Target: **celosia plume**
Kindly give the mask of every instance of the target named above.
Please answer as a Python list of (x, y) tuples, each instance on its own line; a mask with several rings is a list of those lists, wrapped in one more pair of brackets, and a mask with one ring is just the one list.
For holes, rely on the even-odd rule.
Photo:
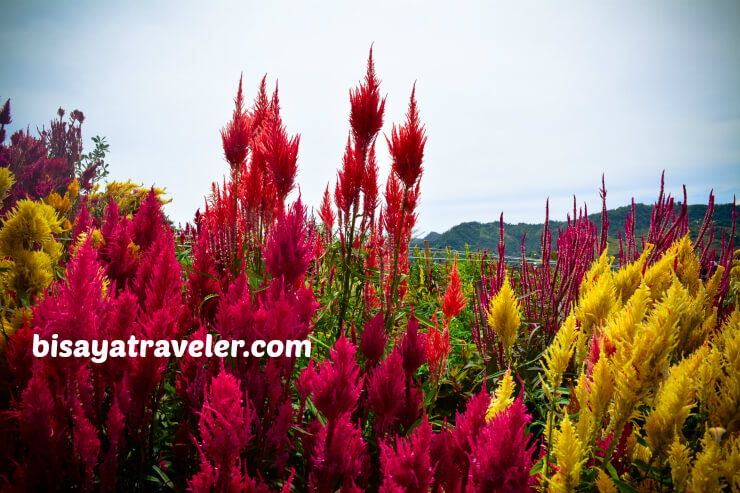
[(444, 297), (444, 301), (442, 305), (443, 312), (446, 320), (446, 324), (449, 324), (452, 318), (457, 317), (467, 304), (467, 299), (462, 292), (459, 273), (457, 267), (457, 258), (456, 256), (449, 277), (448, 285)]
[(415, 94), (415, 83), (411, 95), (405, 124), (397, 128), (394, 123), (390, 139), (386, 139), (392, 159), (392, 168), (407, 189), (415, 186), (423, 170), (422, 165), (425, 144), (427, 139), (424, 128), (420, 121)]
[(385, 98), (381, 98), (379, 88), (380, 82), (376, 77), (371, 47), (367, 65), (367, 71), (364, 81), (354, 90), (350, 90), (350, 102), (351, 106), (350, 117), (350, 123), (356, 145), (361, 152), (372, 143), (382, 127), (385, 102)]
[(487, 315), (488, 323), (489, 327), (494, 330), (498, 337), (508, 358), (511, 359), (511, 352), (514, 345), (521, 322), (521, 311), (520, 304), (507, 278), (506, 278), (499, 292), (491, 300)]

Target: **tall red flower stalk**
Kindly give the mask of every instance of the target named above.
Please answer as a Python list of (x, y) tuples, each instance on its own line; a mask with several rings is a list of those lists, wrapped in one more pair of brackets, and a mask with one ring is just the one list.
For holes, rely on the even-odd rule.
[[(338, 174), (335, 190), (335, 200), (338, 211), (342, 242), (342, 263), (344, 267), (342, 282), (342, 296), (340, 302), (339, 325), (345, 321), (347, 306), (349, 302), (353, 253), (358, 247), (354, 246), (358, 239), (356, 235), (364, 234), (364, 226), (371, 222), (377, 202), (377, 166), (375, 159), (374, 143), (382, 127), (385, 104), (385, 98), (381, 98), (379, 87), (381, 82), (376, 77), (371, 47), (365, 77), (358, 87), (350, 91), (350, 122), (351, 130), (346, 147), (341, 169)], [(360, 195), (364, 196), (361, 233), (356, 231), (356, 222), (360, 204)]]
[(405, 124), (399, 127), (393, 126), (390, 139), (386, 137), (387, 142), (392, 159), (392, 171), (401, 181), (403, 185), (403, 192), (400, 209), (398, 227), (394, 241), (394, 256), (392, 268), (390, 296), (386, 313), (386, 326), (391, 326), (392, 315), (398, 295), (399, 259), (405, 226), (404, 215), (413, 213), (416, 197), (409, 201), (410, 191), (416, 187), (423, 170), (422, 165), (424, 149), (426, 141), (425, 129), (420, 121), (415, 94), (415, 83), (411, 95)]
[(447, 367), (447, 359), (451, 349), (449, 329), (446, 322), (441, 333), (437, 326), (436, 313), (433, 319), (434, 325), (427, 330), (426, 340), (427, 346), (427, 358), (429, 366), (429, 376), (432, 383), (435, 387), (445, 372)]

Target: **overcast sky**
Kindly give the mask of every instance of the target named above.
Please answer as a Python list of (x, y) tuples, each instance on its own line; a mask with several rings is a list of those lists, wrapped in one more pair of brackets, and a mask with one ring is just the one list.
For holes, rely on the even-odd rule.
[[(564, 218), (574, 195), (596, 213), (601, 173), (605, 173), (610, 208), (627, 204), (631, 197), (648, 204), (656, 200), (661, 170), (666, 169), (667, 190), (680, 196), (681, 184), (687, 184), (689, 203), (705, 202), (713, 187), (719, 202), (729, 202), (740, 189), (740, 1), (634, 1), (484, 2), (232, 2), (211, 6), (211, 2), (0, 2), (0, 98), (11, 97), (13, 129), (47, 123), (58, 106), (85, 112), (84, 136), (105, 135), (110, 143), (111, 177), (166, 187), (174, 200), (166, 209), (176, 223), (191, 220), (213, 181), (222, 179), (229, 165), (223, 159), (219, 131), (230, 116), (239, 76), (242, 72), (249, 101), (265, 72), (271, 85), (279, 78), (283, 119), (290, 133), (301, 133), (298, 180), (305, 201), (316, 207), (328, 181), (333, 185), (348, 135), (349, 91), (363, 76), (369, 46), (374, 43), (376, 69), (388, 98), (384, 131), (403, 119), (412, 85), (416, 81), (421, 116), (428, 130), (418, 232), (441, 231), (466, 220), (493, 221), (503, 210), (506, 221), (541, 222), (546, 198), (550, 196), (552, 217)], [(390, 159), (383, 139), (379, 154), (383, 176), (387, 173)]]

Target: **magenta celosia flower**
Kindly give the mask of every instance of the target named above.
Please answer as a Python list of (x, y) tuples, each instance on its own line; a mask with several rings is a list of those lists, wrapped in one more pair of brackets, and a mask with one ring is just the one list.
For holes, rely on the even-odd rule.
[(536, 478), (529, 475), (533, 464), (534, 445), (528, 446), (529, 435), (525, 435), (524, 430), (530, 419), (520, 396), (510, 407), (495, 416), (477, 435), (471, 439), (470, 468), (467, 487), (473, 491), (492, 492), (531, 491), (536, 484)]
[(346, 413), (339, 416), (327, 426), (321, 426), (318, 421), (314, 422), (312, 427), (315, 433), (308, 442), (310, 452), (307, 459), (309, 467), (309, 483), (317, 493), (329, 493), (337, 491), (337, 486), (341, 486), (341, 491), (353, 491), (359, 485), (366, 486), (369, 464), (369, 458), (366, 447), (359, 429), (352, 423), (350, 413)]
[(331, 360), (325, 360), (319, 370), (319, 377), (313, 380), (313, 401), (316, 407), (328, 420), (332, 421), (342, 414), (353, 411), (357, 403), (362, 385), (359, 380), (359, 369), (355, 361), (355, 347), (342, 335), (331, 351)]
[(236, 378), (222, 371), (213, 379), (202, 409), (199, 429), (202, 441), (201, 446), (204, 454), (219, 468), (231, 469), (237, 461), (241, 452), (245, 449), (251, 438), (251, 432), (252, 410)]
[(165, 228), (165, 217), (162, 211), (160, 202), (155, 192), (153, 186), (133, 218), (132, 225), (132, 229), (133, 241), (142, 251), (146, 251)]
[(266, 269), (274, 277), (278, 278), (282, 277), (286, 285), (294, 285), (305, 273), (311, 259), (311, 243), (306, 231), (305, 220), (306, 211), (299, 198), (293, 205), (287, 214), (279, 218), (269, 234), (266, 243), (264, 254)]
[(383, 481), (380, 491), (403, 491), (409, 493), (427, 493), (431, 485), (433, 476), (434, 466), (431, 462), (429, 452), (432, 435), (431, 427), (425, 415), (421, 425), (414, 430), (408, 438), (398, 438), (395, 448), (385, 442), (381, 442), (381, 465)]
[(437, 463), (434, 481), (435, 485), (440, 486), (446, 491), (461, 491), (464, 480), (467, 478), (470, 464), (469, 455), (471, 448), (471, 442), (480, 432), (486, 424), (485, 416), (490, 402), (490, 396), (483, 387), (480, 392), (474, 395), (468, 400), (464, 413), (457, 412), (455, 418), (456, 425), (447, 427), (434, 437), (430, 454), (433, 463)]
[(399, 411), (403, 405), (405, 397), (404, 391), (405, 385), (401, 356), (395, 349), (371, 374), (367, 386), (367, 402), (369, 407), (375, 414), (375, 431), (383, 437), (399, 420)]
[(388, 337), (386, 333), (385, 328), (382, 311), (380, 311), (371, 319), (366, 323), (360, 341), (360, 349), (366, 361), (366, 370), (375, 366), (380, 360), (384, 353)]
[(386, 139), (392, 159), (392, 168), (407, 188), (414, 187), (423, 170), (422, 165), (424, 149), (426, 141), (425, 130), (419, 119), (419, 114), (415, 97), (415, 83), (410, 98), (409, 107), (405, 124), (397, 128), (394, 123), (390, 139)]
[(403, 369), (409, 377), (422, 365), (426, 362), (426, 344), (425, 335), (418, 332), (419, 324), (412, 311), (407, 324), (407, 329), (401, 341), (400, 350), (403, 362)]
[(74, 407), (73, 419), (74, 423), (73, 428), (73, 446), (75, 454), (79, 458), (84, 474), (84, 486), (83, 490), (90, 492), (94, 491), (95, 468), (98, 463), (98, 459), (100, 452), (100, 441), (97, 430), (93, 425), (85, 414), (82, 404), (78, 400)]
[(375, 73), (371, 47), (367, 65), (367, 71), (364, 81), (354, 90), (350, 90), (350, 102), (351, 106), (350, 117), (350, 123), (355, 141), (359, 149), (364, 149), (373, 141), (382, 127), (385, 102), (385, 98), (381, 98), (379, 88), (380, 82), (377, 78)]

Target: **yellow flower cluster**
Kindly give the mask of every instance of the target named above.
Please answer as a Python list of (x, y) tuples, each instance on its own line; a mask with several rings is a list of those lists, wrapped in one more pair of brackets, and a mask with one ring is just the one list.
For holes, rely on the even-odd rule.
[(61, 223), (54, 208), (44, 203), (27, 200), (20, 200), (4, 220), (0, 229), (0, 302), (2, 306), (0, 317), (0, 324), (5, 337), (0, 337), (0, 350), (4, 348), (5, 341), (23, 322), (23, 318), (28, 316), (27, 306), (33, 299), (42, 295), (53, 279), (54, 271), (62, 252), (62, 245), (55, 240), (54, 234), (62, 233)]
[[(137, 184), (128, 180), (124, 182), (115, 181), (107, 184), (104, 192), (99, 192), (97, 184), (90, 197), (98, 197), (103, 206), (107, 205), (111, 199), (116, 203), (120, 211), (131, 215), (135, 214), (150, 191), (150, 189), (143, 186), (143, 184)], [(164, 200), (163, 197), (166, 193), (166, 189), (155, 188), (154, 191), (162, 204), (170, 203), (172, 199)]]
[(517, 337), (518, 330), (521, 324), (521, 307), (515, 293), (510, 284), (507, 276), (504, 281), (503, 285), (499, 291), (492, 299), (487, 313), (488, 323), (489, 327), (494, 330), (499, 340), (502, 343), (507, 359), (511, 360), (511, 352)]
[(495, 416), (509, 407), (514, 401), (514, 382), (511, 373), (511, 369), (509, 368), (500, 382), (488, 408), (486, 415), (486, 419), (489, 421), (495, 417)]
[(10, 190), (15, 182), (15, 178), (8, 168), (0, 167), (0, 205), (7, 197), (7, 195)]
[[(585, 276), (577, 305), (544, 354), (544, 392), (557, 391), (575, 349), (575, 378), (568, 406), (562, 406), (552, 414), (562, 417), (557, 431), (553, 425), (545, 433), (554, 433), (550, 457), (557, 464), (556, 473), (546, 480), (550, 491), (573, 491), (578, 485), (581, 463), (590, 459), (603, 470), (593, 480), (601, 491), (615, 491), (607, 467), (623, 429), (628, 426), (632, 432), (623, 453), (629, 461), (639, 460), (671, 477), (674, 491), (719, 491), (728, 486), (736, 492), (740, 486), (740, 314), (737, 309), (718, 327), (717, 295), (723, 271), (720, 267), (712, 278), (702, 283), (698, 258), (689, 239), (685, 237), (673, 245), (660, 259), (646, 267), (650, 247), (637, 261), (614, 271), (611, 259), (602, 254)], [(645, 491), (656, 486), (642, 470), (642, 476), (621, 478)], [(689, 422), (704, 437), (697, 443), (697, 434), (685, 432)]]

